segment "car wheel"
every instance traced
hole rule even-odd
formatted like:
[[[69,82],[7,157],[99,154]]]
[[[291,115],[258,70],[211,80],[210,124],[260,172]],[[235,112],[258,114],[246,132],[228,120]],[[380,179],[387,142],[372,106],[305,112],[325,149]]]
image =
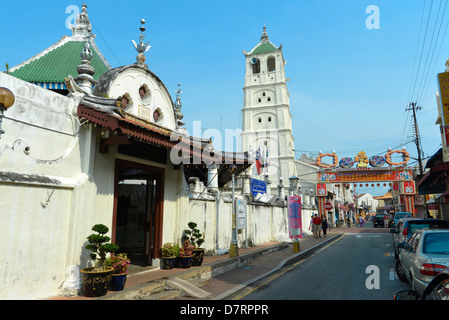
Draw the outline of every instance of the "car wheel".
[[[399,279],[403,282],[408,282],[407,278],[404,274],[402,270],[401,264],[400,261],[397,261],[396,264],[396,269],[395,267],[396,273]]]

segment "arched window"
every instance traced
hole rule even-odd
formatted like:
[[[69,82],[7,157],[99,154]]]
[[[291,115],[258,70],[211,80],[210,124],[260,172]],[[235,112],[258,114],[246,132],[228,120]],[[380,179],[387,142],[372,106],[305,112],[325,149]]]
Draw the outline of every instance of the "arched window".
[[[275,71],[276,69],[276,64],[275,59],[274,57],[270,57],[269,59],[268,57],[267,64],[267,68],[268,72]]]
[[[252,68],[252,72],[253,74],[257,74],[260,73],[260,60],[256,58],[252,58],[251,61]]]

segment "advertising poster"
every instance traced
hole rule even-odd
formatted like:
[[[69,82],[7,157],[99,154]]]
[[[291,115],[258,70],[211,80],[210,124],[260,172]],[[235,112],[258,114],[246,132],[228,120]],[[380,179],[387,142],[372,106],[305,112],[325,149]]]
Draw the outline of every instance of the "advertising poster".
[[[302,229],[301,196],[288,196],[288,217],[289,231],[289,235],[291,239],[297,239],[303,237],[302,233]]]

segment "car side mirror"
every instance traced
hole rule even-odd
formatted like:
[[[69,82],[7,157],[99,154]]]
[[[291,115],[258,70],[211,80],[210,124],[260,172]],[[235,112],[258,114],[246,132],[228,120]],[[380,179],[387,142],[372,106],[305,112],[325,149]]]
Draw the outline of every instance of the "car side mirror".
[[[417,291],[411,290],[400,290],[402,291],[398,291],[394,296],[394,300],[418,300],[418,296],[416,292]]]
[[[390,229],[390,233],[397,233],[396,229],[395,228],[391,228],[393,229]]]

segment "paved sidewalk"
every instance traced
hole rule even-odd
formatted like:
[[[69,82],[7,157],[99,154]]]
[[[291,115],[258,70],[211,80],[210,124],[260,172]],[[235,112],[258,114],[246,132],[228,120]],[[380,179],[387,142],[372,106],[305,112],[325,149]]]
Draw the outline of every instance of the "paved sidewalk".
[[[316,240],[313,236],[306,236],[300,240],[300,253],[293,253],[293,243],[272,242],[246,249],[239,247],[239,257],[230,259],[229,254],[217,256],[205,256],[202,266],[185,269],[175,268],[171,270],[140,268],[129,273],[124,291],[110,292],[105,296],[96,298],[91,298],[80,295],[71,297],[59,296],[48,299],[51,300],[130,300],[141,299],[151,294],[153,290],[160,290],[161,285],[165,286],[166,280],[177,278],[186,280],[195,278],[206,279],[208,283],[200,288],[210,294],[205,300],[213,300],[230,299],[240,290],[280,269],[301,259],[323,247],[345,233],[378,232],[379,229],[360,228],[355,226],[350,228],[345,227],[333,228],[327,232],[327,236]],[[182,300],[195,298],[184,297],[176,298],[172,299]]]

